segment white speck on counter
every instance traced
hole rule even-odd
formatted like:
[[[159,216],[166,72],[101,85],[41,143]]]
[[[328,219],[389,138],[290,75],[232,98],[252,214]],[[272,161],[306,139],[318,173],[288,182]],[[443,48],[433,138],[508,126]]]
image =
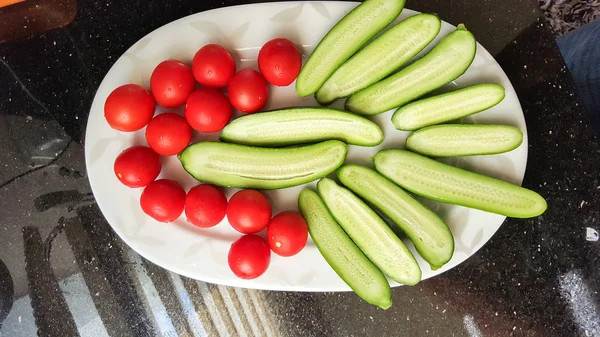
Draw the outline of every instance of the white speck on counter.
[[[410,321],[410,319],[408,315],[406,318],[407,321]]]
[[[22,316],[18,316],[18,322],[21,323],[22,323]]]
[[[593,299],[589,287],[585,282],[579,271],[573,270],[559,276],[559,283],[561,295],[567,303],[570,309],[575,322],[579,329],[585,332],[586,336],[600,336],[600,314]]]
[[[586,240],[589,241],[595,242],[599,240],[599,233],[594,228],[586,227]]]
[[[481,331],[474,320],[473,316],[469,315],[467,315],[463,317],[463,324],[468,333],[470,337],[482,337],[483,335]]]
[[[53,45],[56,46],[56,41],[53,41]]]
[[[583,200],[582,200],[579,206],[579,208],[582,208],[586,202]]]
[[[549,134],[552,135],[552,130],[549,130]]]
[[[526,69],[527,69],[527,65],[524,65],[523,68]]]

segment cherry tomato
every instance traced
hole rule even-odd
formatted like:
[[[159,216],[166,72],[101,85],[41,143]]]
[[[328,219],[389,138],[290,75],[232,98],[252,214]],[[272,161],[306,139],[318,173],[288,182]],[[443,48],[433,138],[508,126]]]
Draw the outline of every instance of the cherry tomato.
[[[191,93],[189,97],[185,109],[185,117],[191,127],[198,131],[206,133],[218,132],[224,128],[231,119],[232,113],[231,105],[225,95],[216,89],[208,88],[201,88]]]
[[[236,71],[236,64],[230,53],[224,47],[214,44],[210,44],[201,48],[195,55],[193,59],[192,66],[193,74],[195,78],[201,85],[212,88],[222,88],[226,86]]]
[[[123,151],[116,159],[114,163],[114,172],[118,179],[125,185],[132,188],[136,188],[146,186],[156,179],[161,170],[160,156],[151,149],[151,148],[143,146],[133,146]]]
[[[258,277],[266,271],[270,263],[271,257],[269,246],[262,238],[256,235],[244,235],[232,244],[228,254],[228,264],[233,273],[238,277],[244,279],[253,279]]]
[[[174,108],[183,105],[189,95],[193,91],[195,84],[194,77],[192,71],[188,66],[181,62],[176,60],[167,60],[160,63],[154,70],[151,76],[150,83],[151,93],[158,104],[167,108]]]
[[[104,114],[108,123],[112,128],[120,131],[129,132],[139,130],[148,124],[155,112],[155,102],[151,95],[145,89],[138,85],[134,84],[126,84],[115,89],[108,96],[104,106]]]
[[[190,126],[184,117],[174,113],[163,113],[153,118],[149,123],[146,129],[146,139],[151,148],[159,154],[165,156],[175,155],[180,153],[191,141],[192,133]]]
[[[290,40],[283,38],[276,38],[266,43],[261,49],[258,56],[258,66],[261,73],[269,83],[279,86],[288,86],[297,78],[302,66],[302,57],[300,52],[296,46]]]
[[[177,219],[183,212],[186,198],[186,194],[183,188],[176,181],[165,179],[160,179],[154,181],[147,186],[142,193],[140,203],[143,211],[156,220],[162,222],[171,222]]]
[[[251,68],[246,68],[237,73],[229,82],[228,91],[229,100],[234,107],[239,110],[246,113],[252,113],[261,109],[267,101],[268,95],[268,84],[264,77],[257,71]]]
[[[194,187],[189,191],[186,197],[185,209],[185,213],[189,222],[199,227],[206,228],[214,226],[221,222],[224,218],[226,214],[227,200],[222,190],[215,186],[207,184],[203,184]]]
[[[227,217],[232,227],[241,233],[248,234],[256,233],[264,229],[270,221],[272,213],[270,202],[264,194],[255,190],[241,190],[233,195],[229,201],[227,208]]]
[[[267,239],[272,251],[281,256],[292,256],[297,254],[305,247],[308,236],[308,227],[303,217],[297,212],[290,212],[278,213],[269,223],[267,229]]]

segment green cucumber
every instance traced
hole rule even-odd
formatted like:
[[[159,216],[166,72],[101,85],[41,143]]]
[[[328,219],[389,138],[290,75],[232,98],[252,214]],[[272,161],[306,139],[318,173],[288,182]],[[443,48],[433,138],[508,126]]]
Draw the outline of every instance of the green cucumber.
[[[218,142],[201,142],[190,145],[178,156],[185,170],[196,179],[200,181],[217,185],[241,188],[276,189],[300,185],[320,178],[334,171],[344,162],[348,148],[343,142],[336,140],[331,140],[311,145],[292,148],[264,148]]]
[[[310,235],[316,246],[327,262],[346,284],[360,297],[364,300],[383,309],[388,309],[392,305],[390,285],[382,273],[363,253],[336,222],[317,193],[309,189],[305,189],[300,192],[298,202],[300,211],[307,223]]]
[[[421,269],[410,251],[391,229],[367,204],[346,188],[340,186],[328,178],[322,178],[317,185],[318,191],[333,217],[356,244],[365,254],[381,271],[392,279],[401,284],[416,285],[421,279]]]
[[[316,92],[342,63],[346,61],[374,36],[389,24],[396,19],[404,7],[405,0],[366,0],[359,5],[340,20],[326,35],[311,54],[301,70],[296,81],[296,91],[299,96],[307,96]]]
[[[501,102],[505,96],[505,90],[503,86],[493,83],[487,83],[474,85],[416,101],[410,103],[399,108],[392,116],[392,121],[395,127],[400,130],[410,131],[419,129],[423,127],[442,123],[466,117],[490,108]]]
[[[375,171],[367,167],[356,165],[343,165],[336,173],[341,182],[360,197],[371,204],[392,221],[410,238],[419,254],[428,262],[433,270],[440,268],[452,258],[454,251],[454,238],[447,224],[436,214],[427,208],[398,186]]]
[[[440,32],[441,20],[434,14],[418,14],[402,21],[382,34],[338,68],[316,93],[315,97],[320,104],[328,104],[336,99],[348,96],[375,83],[389,75],[424,49],[436,36]]]
[[[389,149],[380,151],[374,156],[375,167],[381,174],[402,187],[418,195],[434,200],[451,204],[455,204],[516,218],[526,218],[538,216],[546,210],[547,204],[543,197],[531,190],[493,178],[448,165],[406,150]]]
[[[406,146],[409,150],[429,156],[436,157],[445,157],[466,156],[496,154],[510,151],[520,146],[523,140],[523,134],[517,127],[502,125],[447,124],[427,127],[414,132],[406,139]]]
[[[393,75],[354,94],[346,100],[346,109],[353,112],[366,115],[375,115],[403,105],[454,80],[466,71],[474,59],[477,46],[475,37],[461,25],[456,30],[445,37],[427,54]]]
[[[291,108],[246,115],[232,121],[222,131],[221,140],[239,144],[261,146],[277,146],[315,142],[333,139],[341,140],[348,144],[367,146],[375,146],[381,143],[384,137],[382,131],[378,125],[366,118],[350,113],[336,109],[313,107],[304,107],[302,108]]]

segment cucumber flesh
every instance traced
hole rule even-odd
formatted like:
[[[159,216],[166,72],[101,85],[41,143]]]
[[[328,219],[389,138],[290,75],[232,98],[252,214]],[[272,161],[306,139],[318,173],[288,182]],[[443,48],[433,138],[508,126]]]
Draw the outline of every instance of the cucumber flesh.
[[[406,145],[407,149],[425,155],[435,157],[447,157],[464,156],[483,155],[503,153],[513,150],[522,144],[523,138],[523,134],[518,128],[504,125],[484,125],[480,124],[476,125],[464,124],[447,124],[427,127],[414,132],[407,138]]]
[[[261,146],[277,146],[317,142],[332,139],[341,140],[348,144],[367,146],[375,146],[381,143],[384,137],[381,129],[378,125],[366,118],[343,111],[329,108],[307,107],[305,108],[291,108],[246,115],[236,119],[227,125],[222,132],[220,140],[239,144]]]
[[[325,176],[341,166],[346,157],[347,149],[346,144],[337,140],[331,140],[311,145],[292,148],[264,148],[218,142],[201,142],[190,145],[178,156],[185,170],[197,180],[217,185],[241,188],[276,189],[301,185]]]
[[[316,92],[342,63],[346,61],[367,42],[395,19],[404,8],[405,0],[366,0],[350,12],[335,25],[320,42],[311,54],[303,67],[296,81],[296,91],[299,96],[307,96]]]
[[[346,284],[360,297],[367,302],[383,309],[388,309],[392,305],[390,285],[382,273],[363,253],[354,243],[332,217],[327,208],[317,193],[311,190],[305,189],[300,192],[298,201],[300,211],[307,223],[310,235],[316,246],[327,262]]]
[[[501,102],[505,96],[505,92],[504,87],[498,84],[490,83],[484,83],[470,86],[435,96],[412,102],[399,108],[392,116],[392,121],[395,127],[400,130],[410,131],[419,129],[423,127],[442,123],[466,117],[490,108]]]
[[[543,197],[531,190],[493,178],[451,166],[406,150],[389,149],[380,151],[374,156],[375,167],[381,174],[402,187],[418,195],[434,200],[451,204],[455,204],[516,218],[528,218],[538,216],[546,210],[547,204]]]
[[[432,41],[439,32],[441,25],[441,20],[434,14],[418,14],[402,21],[385,32],[339,67],[317,92],[315,96],[318,102],[322,104],[328,104],[338,98],[346,97],[386,77],[420,52]]]
[[[346,101],[346,109],[353,112],[366,115],[375,115],[403,105],[454,80],[465,72],[473,61],[476,51],[476,42],[474,36],[463,27],[459,28],[445,37],[425,56],[404,68],[395,74],[350,96]]]
[[[401,284],[413,285],[421,281],[421,269],[411,252],[387,225],[367,204],[346,188],[340,186],[329,178],[322,178],[317,185],[318,191],[332,215],[344,230],[365,254],[381,271],[392,279]]]
[[[370,168],[357,165],[343,165],[336,173],[341,182],[360,197],[374,206],[404,232],[413,243],[417,251],[430,265],[433,270],[440,268],[452,258],[454,251],[454,238],[447,224],[436,214],[427,208],[395,184]]]

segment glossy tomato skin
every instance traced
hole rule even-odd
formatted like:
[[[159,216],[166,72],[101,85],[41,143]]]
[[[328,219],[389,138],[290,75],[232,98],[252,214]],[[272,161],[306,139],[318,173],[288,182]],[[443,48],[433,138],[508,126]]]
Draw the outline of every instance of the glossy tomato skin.
[[[238,277],[244,279],[253,279],[262,275],[269,267],[271,258],[271,252],[267,243],[260,237],[256,235],[245,235],[232,244],[228,256],[228,263],[233,273]]]
[[[123,151],[116,159],[114,165],[114,172],[118,179],[126,186],[133,188],[137,188],[146,186],[156,179],[161,170],[161,164],[159,155],[150,148],[143,146],[133,146]]]
[[[201,88],[191,93],[189,97],[185,109],[185,117],[191,127],[199,132],[209,133],[221,131],[231,119],[232,115],[232,108],[226,96],[218,90],[210,88]]]
[[[158,104],[166,108],[175,108],[183,105],[194,88],[196,82],[191,68],[181,62],[176,60],[167,60],[158,64],[152,73],[150,80],[150,91]]]
[[[247,234],[257,233],[265,228],[271,219],[272,211],[271,204],[264,194],[255,190],[241,190],[231,197],[227,206],[227,217],[229,222],[233,228],[242,233]]]
[[[297,78],[302,66],[302,57],[300,52],[293,42],[284,38],[276,38],[266,43],[261,49],[258,56],[258,66],[260,71],[267,81],[272,84],[278,86],[288,86]]]
[[[154,114],[155,110],[155,102],[152,96],[145,89],[138,85],[134,84],[126,84],[115,89],[108,96],[104,106],[104,114],[108,123],[112,128],[120,131],[129,132],[136,131],[146,126]]]
[[[159,154],[165,156],[169,156],[178,154],[190,143],[192,135],[191,128],[185,118],[175,113],[164,113],[154,117],[147,126],[145,135],[148,143],[153,150]]]
[[[210,44],[201,48],[195,55],[193,59],[192,66],[193,74],[196,80],[203,86],[211,88],[222,88],[226,86],[231,78],[236,73],[236,64],[232,56],[226,49],[219,45],[215,44]]]
[[[293,211],[278,213],[270,222],[267,228],[267,240],[273,252],[281,256],[289,257],[297,254],[305,247],[308,236],[308,226],[301,214]]]
[[[207,228],[215,226],[223,220],[226,214],[227,200],[222,190],[215,186],[207,184],[203,184],[194,187],[187,192],[185,207],[185,213],[189,222],[196,226],[203,228]]]
[[[156,220],[162,222],[171,222],[177,219],[182,213],[184,209],[186,194],[183,188],[176,181],[165,179],[160,179],[154,181],[147,186],[142,193],[140,200],[140,204],[144,212]]]
[[[262,109],[268,98],[268,84],[264,77],[257,71],[251,68],[246,68],[237,73],[229,82],[228,91],[228,96],[231,103],[236,109],[245,113],[252,113]]]

